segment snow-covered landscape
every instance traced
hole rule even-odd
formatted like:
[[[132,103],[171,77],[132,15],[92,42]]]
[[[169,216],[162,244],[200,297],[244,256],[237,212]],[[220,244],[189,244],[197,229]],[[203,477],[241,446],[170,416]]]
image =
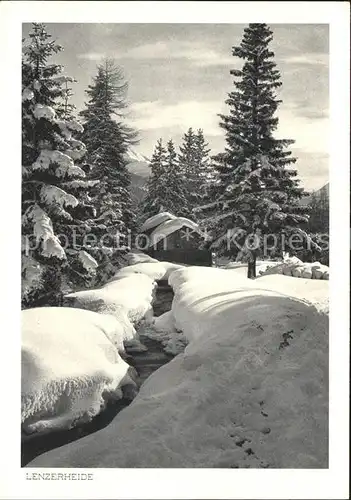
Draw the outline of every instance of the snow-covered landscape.
[[[187,45],[170,60],[196,66],[183,68],[166,104],[160,100],[161,89],[139,62],[145,57],[133,37],[148,39],[160,28],[143,26],[124,35],[125,54],[80,52],[73,41],[78,32],[80,43],[89,45],[91,26],[24,24],[22,71],[22,340],[21,424],[22,468],[86,468],[325,469],[329,467],[329,277],[334,267],[329,261],[329,191],[327,161],[321,154],[319,176],[310,168],[311,156],[306,134],[299,134],[299,118],[290,116],[299,106],[292,69],[303,52],[297,46],[300,35],[309,41],[310,33],[304,25],[293,31],[263,23],[231,26],[235,33],[217,26],[195,26],[188,31],[210,37],[206,56],[203,62],[182,55]],[[186,101],[175,110],[171,99],[203,90],[203,102]],[[162,73],[163,49],[157,42],[148,65]],[[328,45],[328,32],[318,26],[311,28],[325,52]],[[69,54],[55,41],[57,36],[68,43]],[[173,25],[173,38],[189,36]],[[76,68],[82,83],[64,72]],[[327,102],[326,86],[321,86],[320,99]],[[313,148],[324,143],[310,134]],[[112,24],[106,37],[120,32]],[[208,63],[215,46],[221,53]],[[193,72],[198,69],[201,86]]]

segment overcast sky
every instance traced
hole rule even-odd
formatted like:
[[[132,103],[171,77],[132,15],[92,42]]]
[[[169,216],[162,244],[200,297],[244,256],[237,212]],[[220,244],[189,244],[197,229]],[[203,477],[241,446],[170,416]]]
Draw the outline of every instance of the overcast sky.
[[[78,80],[74,87],[75,96],[73,100],[80,111],[84,105],[84,92],[96,71],[96,66],[105,56],[113,58],[122,68],[129,83],[128,100],[130,104],[127,121],[140,131],[140,144],[134,149],[150,157],[156,141],[160,136],[165,140],[172,138],[179,145],[183,133],[190,127],[203,129],[206,138],[214,152],[219,152],[224,146],[223,132],[219,126],[218,113],[229,111],[224,102],[228,92],[232,90],[232,78],[229,73],[230,69],[242,63],[231,55],[231,47],[240,43],[245,25],[233,24],[65,24],[47,24],[49,33],[64,47],[64,51],[55,57],[57,61],[64,65],[64,72]],[[329,48],[328,25],[276,24],[271,26],[275,38],[271,44],[283,83],[279,96],[283,101],[278,110],[279,124],[277,137],[296,140],[293,151],[298,160],[296,166],[306,189],[318,189],[328,181],[328,157],[329,91],[328,84],[329,62]],[[24,36],[28,33],[30,25],[24,25]]]

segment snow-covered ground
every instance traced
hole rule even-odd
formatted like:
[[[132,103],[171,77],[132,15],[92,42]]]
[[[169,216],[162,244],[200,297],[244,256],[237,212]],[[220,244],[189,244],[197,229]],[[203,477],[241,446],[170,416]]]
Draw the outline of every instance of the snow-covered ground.
[[[140,342],[135,326],[142,319],[151,320],[153,315],[152,306],[156,285],[154,281],[157,270],[149,274],[133,272],[133,266],[129,266],[130,273],[122,274],[119,278],[98,289],[84,291],[68,294],[65,298],[68,304],[75,307],[29,309],[22,312],[22,421],[27,431],[36,432],[57,428],[67,428],[82,418],[90,418],[100,412],[104,394],[106,398],[122,397],[121,385],[132,383],[126,373],[130,367],[120,357],[126,346],[136,350],[146,350]],[[167,269],[162,267],[160,275],[167,274]]]
[[[126,332],[130,323],[139,321],[147,315],[152,315],[152,302],[154,297],[155,283],[153,278],[148,275],[140,273],[123,273],[123,269],[119,278],[109,282],[100,288],[71,293],[64,298],[77,308],[92,310],[101,313],[113,314],[122,322],[126,325]]]
[[[294,468],[328,468],[328,317],[325,313],[328,290],[323,284],[323,291],[309,288],[308,281],[285,276],[270,276],[252,281],[235,270],[190,267],[177,270],[170,275],[169,281],[175,292],[171,314],[157,320],[159,330],[181,330],[189,343],[184,351],[149,377],[130,406],[120,413],[107,428],[36,458],[29,467],[147,467]]]
[[[287,254],[281,262],[265,262],[265,266],[261,266],[258,270],[258,274],[264,275],[275,274],[283,274],[287,276],[293,276],[297,278],[310,279],[320,279],[329,280],[329,267],[318,262],[303,262],[296,257],[291,257]]]
[[[43,432],[55,429],[67,428],[83,420],[89,419],[100,412],[106,398],[121,398],[123,385],[136,385],[128,373],[134,370],[119,356],[118,348],[123,348],[124,328],[115,317],[72,308],[52,307],[27,309],[22,312],[22,421],[24,432]]]
[[[121,279],[122,277],[126,277],[137,274],[138,275],[145,275],[154,281],[163,280],[168,280],[169,275],[175,270],[182,268],[183,266],[178,264],[166,262],[154,261],[156,262],[146,262],[136,263],[128,266],[120,270],[112,277],[110,281],[115,281]]]

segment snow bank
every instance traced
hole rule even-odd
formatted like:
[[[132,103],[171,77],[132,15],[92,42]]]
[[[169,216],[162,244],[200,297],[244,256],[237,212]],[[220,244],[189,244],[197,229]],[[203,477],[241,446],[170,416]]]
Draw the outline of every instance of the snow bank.
[[[147,276],[151,279],[155,281],[162,280],[167,280],[172,272],[183,267],[182,265],[166,262],[153,260],[152,262],[147,261],[129,265],[130,266],[125,267],[120,270],[112,277],[110,281],[115,281],[128,276],[135,274],[143,274]]]
[[[328,468],[328,318],[309,304],[276,292],[257,288],[257,282],[239,277],[227,270],[188,268],[173,272],[170,279],[175,291],[173,312],[177,325],[190,341],[184,352],[152,374],[143,385],[136,399],[103,430],[38,457],[30,463],[30,467],[98,467],[145,468],[160,467],[183,468]],[[171,317],[159,319],[164,329],[169,327]]]
[[[134,250],[126,255],[125,258],[128,264],[128,265],[132,265],[140,263],[153,262],[155,263],[159,261],[140,251]]]
[[[301,279],[297,280],[290,276],[280,275],[269,275],[267,276],[260,277],[253,283],[259,288],[278,292],[303,301],[313,305],[318,311],[325,313],[329,313],[329,284],[327,280]]]
[[[22,417],[23,430],[27,433],[40,432],[62,428],[68,428],[80,421],[89,419],[100,412],[106,398],[122,398],[122,386],[135,384],[128,374],[129,365],[122,360],[118,353],[117,346],[123,343],[123,329],[115,317],[77,309],[65,308],[45,307],[26,310],[22,312]]]
[[[278,274],[282,274],[299,278],[312,279],[322,279],[329,280],[329,267],[318,262],[310,263],[305,263],[295,257],[286,256],[281,262],[267,262],[266,267],[258,270],[258,273],[262,275]]]
[[[157,260],[142,252],[137,250],[133,250],[133,251],[129,253],[125,256],[125,260],[127,261],[129,268],[138,269],[134,266],[137,264],[158,264],[162,265],[165,270],[164,275],[160,278],[154,278],[157,279],[168,280],[169,276],[173,271],[184,267],[183,265],[169,262],[165,261],[161,261]],[[150,271],[153,268],[150,266],[145,266],[144,268],[146,271],[149,267]],[[127,268],[124,268],[123,271],[127,271]],[[155,267],[155,269],[160,269],[160,267]],[[140,270],[144,269],[141,266]],[[145,273],[148,274],[148,272]]]
[[[166,221],[176,219],[176,217],[170,213],[168,212],[161,212],[149,218],[144,222],[140,228],[140,233],[142,233],[158,226]]]
[[[135,274],[145,275],[149,277],[152,281],[160,280],[165,275],[166,271],[165,267],[159,262],[152,263],[148,262],[140,263],[128,266],[118,271],[111,279],[111,281],[119,280],[123,277],[126,277]]]
[[[113,314],[125,327],[126,333],[125,338],[130,339],[134,336],[135,332],[132,324],[139,321],[146,316],[152,315],[152,303],[154,296],[155,284],[152,279],[144,274],[132,274],[124,276],[117,280],[108,283],[101,288],[71,293],[65,296],[65,300],[70,303],[75,307],[86,309],[105,314]]]

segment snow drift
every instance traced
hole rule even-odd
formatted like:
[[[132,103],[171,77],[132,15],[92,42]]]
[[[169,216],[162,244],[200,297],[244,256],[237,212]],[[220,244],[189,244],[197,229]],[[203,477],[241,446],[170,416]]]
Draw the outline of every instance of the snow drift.
[[[117,347],[123,345],[124,329],[115,317],[76,309],[57,307],[43,307],[22,311],[22,392],[21,399],[22,407],[21,420],[24,433],[40,432],[71,427],[81,421],[88,420],[99,413],[107,398],[122,398],[124,385],[137,387],[129,374],[133,371],[119,355]]]
[[[121,279],[122,277],[126,277],[134,275],[143,275],[147,276],[154,281],[167,280],[170,274],[175,270],[182,268],[183,266],[176,264],[167,262],[159,261],[153,262],[143,262],[130,265],[120,270],[112,277],[110,281],[115,281]]]
[[[225,270],[197,268],[187,268],[173,272],[169,280],[175,291],[172,314],[160,320],[159,328],[172,328],[173,320],[189,341],[185,351],[155,372],[144,384],[132,404],[117,416],[108,427],[96,433],[40,456],[30,463],[30,467],[108,467],[135,468],[139,467],[206,468],[328,468],[328,318],[311,304],[268,289],[270,284],[261,282],[264,289],[257,287],[260,279],[252,281]]]
[[[267,262],[265,267],[257,270],[259,274],[263,275],[276,274],[283,274],[287,276],[292,276],[297,278],[312,279],[320,279],[329,280],[329,267],[318,262],[310,263],[309,262],[305,263],[296,257],[285,256],[282,262]]]
[[[154,296],[155,284],[152,278],[144,274],[136,273],[124,274],[122,273],[119,278],[112,281],[100,288],[71,293],[65,296],[65,302],[82,309],[86,309],[105,314],[112,314],[121,322],[126,326],[126,338],[131,338],[128,332],[132,327],[131,322],[135,323],[139,321],[147,315],[152,315],[152,303]]]

